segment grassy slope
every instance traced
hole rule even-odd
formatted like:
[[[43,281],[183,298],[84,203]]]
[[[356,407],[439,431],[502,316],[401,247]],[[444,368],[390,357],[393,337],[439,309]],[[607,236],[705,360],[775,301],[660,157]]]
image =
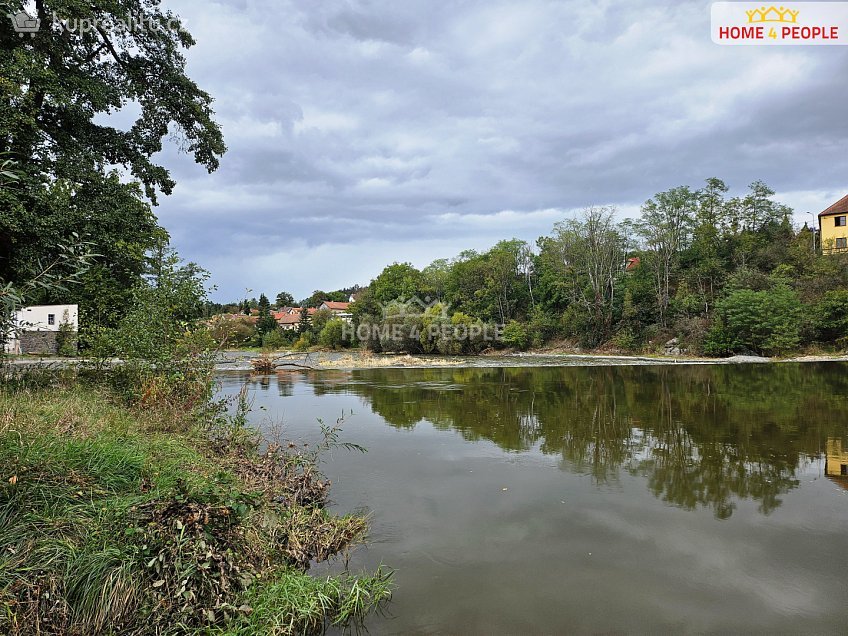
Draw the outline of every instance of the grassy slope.
[[[343,624],[377,606],[390,595],[387,577],[314,580],[287,557],[286,523],[278,524],[271,533],[256,532],[255,527],[269,516],[260,494],[248,488],[226,459],[208,455],[201,439],[187,432],[174,433],[174,421],[168,413],[136,412],[115,403],[105,391],[78,386],[50,391],[0,392],[0,631],[14,633],[158,633],[212,631],[238,634],[319,632],[327,621]],[[333,522],[322,510],[313,513]]]

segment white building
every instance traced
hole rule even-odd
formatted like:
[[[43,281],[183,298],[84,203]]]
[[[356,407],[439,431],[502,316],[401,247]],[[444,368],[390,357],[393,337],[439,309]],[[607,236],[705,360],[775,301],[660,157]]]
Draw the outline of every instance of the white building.
[[[61,325],[66,324],[70,326],[75,335],[78,330],[78,305],[54,305],[25,307],[15,313],[13,320],[13,327],[11,333],[7,335],[4,347],[6,353],[18,354],[25,353],[52,354],[57,353],[57,335]]]

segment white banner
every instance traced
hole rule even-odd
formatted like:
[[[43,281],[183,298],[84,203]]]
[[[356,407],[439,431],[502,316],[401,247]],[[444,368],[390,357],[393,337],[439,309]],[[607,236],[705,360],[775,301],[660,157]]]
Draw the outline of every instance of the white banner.
[[[792,2],[772,5],[754,2],[714,2],[711,8],[711,33],[713,42],[722,45],[848,45],[848,2]]]

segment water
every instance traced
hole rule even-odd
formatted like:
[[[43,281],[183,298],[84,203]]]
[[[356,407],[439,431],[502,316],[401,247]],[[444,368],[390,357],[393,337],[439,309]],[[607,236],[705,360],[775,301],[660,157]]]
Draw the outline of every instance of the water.
[[[270,433],[281,419],[287,439],[318,439],[317,417],[333,423],[343,411],[354,412],[344,423],[343,439],[368,447],[367,455],[335,450],[322,468],[332,480],[335,511],[367,510],[373,518],[370,544],[353,552],[351,569],[372,569],[382,562],[394,568],[397,589],[387,616],[368,620],[371,634],[475,633],[482,634],[695,632],[845,633],[848,623],[848,482],[829,475],[848,463],[848,405],[848,364],[823,363],[731,366],[391,369],[283,373],[259,379],[233,374],[222,376],[224,393],[234,394],[246,380],[254,390],[254,423]]]

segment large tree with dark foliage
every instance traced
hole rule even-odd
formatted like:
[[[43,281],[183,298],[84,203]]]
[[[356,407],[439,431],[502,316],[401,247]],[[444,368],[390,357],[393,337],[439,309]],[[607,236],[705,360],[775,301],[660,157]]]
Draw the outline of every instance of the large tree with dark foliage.
[[[83,323],[115,324],[145,269],[145,253],[168,240],[151,210],[158,194],[171,194],[175,184],[167,169],[154,161],[167,135],[177,138],[180,148],[211,172],[226,149],[218,126],[213,119],[212,98],[186,75],[183,51],[195,43],[175,15],[161,7],[159,0],[36,0],[32,6],[40,23],[39,32],[21,38],[10,19],[0,19],[0,152],[17,166],[21,177],[14,187],[0,191],[0,281],[12,281],[29,276],[36,263],[53,260],[57,245],[67,245],[75,235],[91,243],[99,256],[73,294],[80,301]],[[22,11],[23,3],[4,3],[0,10],[4,16]],[[118,126],[131,112],[135,114],[131,125]],[[89,28],[79,28],[83,19]]]

